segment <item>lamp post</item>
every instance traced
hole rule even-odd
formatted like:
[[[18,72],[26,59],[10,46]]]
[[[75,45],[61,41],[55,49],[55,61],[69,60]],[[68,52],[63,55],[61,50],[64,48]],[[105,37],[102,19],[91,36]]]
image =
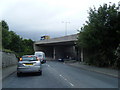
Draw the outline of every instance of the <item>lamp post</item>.
[[[65,23],[65,37],[67,34],[67,24],[70,24],[70,22],[64,21],[66,22],[62,21],[62,23]]]

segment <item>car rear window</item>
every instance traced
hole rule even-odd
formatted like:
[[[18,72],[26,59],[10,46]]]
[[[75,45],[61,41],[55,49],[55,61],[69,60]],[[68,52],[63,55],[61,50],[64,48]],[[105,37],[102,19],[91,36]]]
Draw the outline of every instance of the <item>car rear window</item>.
[[[37,58],[35,57],[22,57],[22,61],[37,61]]]
[[[42,57],[42,55],[35,55],[38,57]]]
[[[34,54],[38,57],[42,57],[42,55],[38,53]]]

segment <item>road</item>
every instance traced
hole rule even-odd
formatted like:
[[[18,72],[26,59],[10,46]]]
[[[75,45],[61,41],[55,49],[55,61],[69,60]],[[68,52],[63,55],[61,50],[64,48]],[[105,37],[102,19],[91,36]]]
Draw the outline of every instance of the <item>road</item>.
[[[42,65],[43,72],[42,76],[41,76],[34,74],[26,74],[20,77],[18,77],[16,76],[16,72],[12,74],[8,77],[3,80],[3,88],[118,88],[118,82],[117,78],[116,78],[109,76],[101,74],[94,72],[87,71],[82,69],[70,66],[60,62],[50,62],[50,61]]]

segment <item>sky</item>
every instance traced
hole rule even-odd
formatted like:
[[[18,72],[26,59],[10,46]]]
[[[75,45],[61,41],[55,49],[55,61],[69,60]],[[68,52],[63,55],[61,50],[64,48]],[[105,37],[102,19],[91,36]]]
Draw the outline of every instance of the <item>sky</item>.
[[[97,8],[105,3],[109,4],[109,2],[116,3],[116,6],[119,0],[0,0],[0,20],[5,20],[9,26],[9,29],[15,32],[22,37],[28,39],[36,40],[40,40],[40,37],[46,35],[50,36],[51,38],[64,36],[66,35],[70,35],[78,33],[78,31],[88,19],[88,13],[90,6],[92,9],[94,5]],[[70,22],[68,23],[67,23],[67,27],[65,22]]]

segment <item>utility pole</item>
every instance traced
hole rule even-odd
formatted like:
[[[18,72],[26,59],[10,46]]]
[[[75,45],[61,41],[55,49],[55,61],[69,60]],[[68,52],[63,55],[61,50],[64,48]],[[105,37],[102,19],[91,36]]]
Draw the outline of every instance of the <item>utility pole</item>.
[[[64,23],[65,23],[65,36],[67,36],[67,24],[70,24],[70,22],[64,21],[61,22]]]

